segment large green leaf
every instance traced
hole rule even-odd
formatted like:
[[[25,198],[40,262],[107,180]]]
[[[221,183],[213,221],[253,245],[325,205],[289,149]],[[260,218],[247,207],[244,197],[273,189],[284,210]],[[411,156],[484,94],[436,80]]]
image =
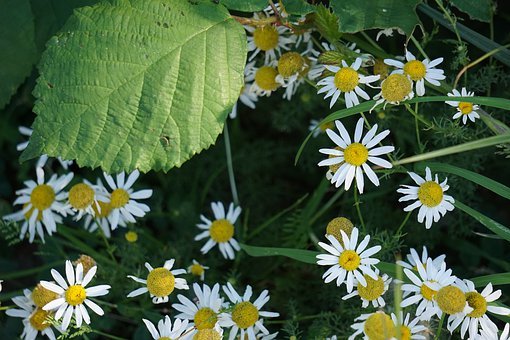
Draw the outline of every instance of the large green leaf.
[[[487,0],[451,0],[451,3],[460,10],[465,13],[466,13],[473,19],[486,22],[490,22],[492,16],[491,1]]]
[[[69,159],[76,159],[80,166],[101,167],[107,172],[131,171],[136,168],[146,172],[151,169],[167,171],[174,166],[179,166],[192,156],[214,143],[223,126],[226,116],[237,99],[242,85],[246,53],[246,38],[242,26],[232,19],[225,7],[208,1],[113,0],[93,6],[78,9],[63,28],[61,33],[51,39],[40,63],[41,74],[34,92],[37,100],[34,111],[38,114],[29,146],[22,156],[23,161],[44,153]]]
[[[286,12],[292,15],[304,15],[310,13],[314,11],[315,7],[309,4],[304,0],[282,0],[282,4],[284,5],[285,9]]]
[[[261,11],[269,5],[268,0],[220,0],[220,3],[227,7],[229,9],[238,11],[249,12]]]
[[[28,0],[0,0],[0,20],[1,24],[0,35],[0,60],[2,64],[0,68],[0,109],[6,105],[19,86],[31,72],[33,64],[36,62],[37,54],[36,48],[34,42],[34,23],[30,5]]]
[[[330,3],[335,13],[339,18],[339,28],[341,32],[349,33],[353,33],[368,29],[382,29],[395,27],[399,27],[409,35],[416,25],[420,23],[419,19],[415,11],[416,7],[422,0],[402,0],[398,1],[392,0],[363,0],[357,1],[331,0]]]

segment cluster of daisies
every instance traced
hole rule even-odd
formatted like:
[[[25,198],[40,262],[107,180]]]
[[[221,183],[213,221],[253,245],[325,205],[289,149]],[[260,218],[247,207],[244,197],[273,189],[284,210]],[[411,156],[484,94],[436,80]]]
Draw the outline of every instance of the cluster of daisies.
[[[354,183],[360,193],[363,193],[365,184],[364,175],[375,185],[380,186],[379,178],[370,165],[370,163],[381,169],[392,169],[392,164],[379,156],[391,153],[396,149],[392,146],[386,146],[380,145],[384,138],[388,136],[391,131],[387,130],[377,133],[377,124],[373,125],[364,136],[363,129],[365,122],[364,118],[360,118],[356,125],[352,140],[344,125],[339,121],[334,122],[339,133],[337,133],[331,129],[326,129],[327,135],[336,146],[332,148],[323,148],[318,151],[328,156],[328,158],[319,162],[318,166],[328,166],[326,178],[337,187],[343,184],[346,191]],[[454,209],[454,198],[444,193],[449,189],[446,179],[440,183],[437,173],[434,177],[427,166],[424,178],[410,171],[409,175],[416,185],[403,185],[396,191],[404,195],[399,200],[400,202],[415,201],[403,209],[409,211],[419,208],[418,221],[425,224],[426,228],[430,228],[433,222],[438,222],[441,216]]]
[[[196,283],[193,286],[194,295],[191,299],[181,294],[177,295],[178,302],[171,305],[178,313],[173,320],[167,315],[155,325],[150,320],[142,319],[153,339],[184,339],[209,339],[218,340],[222,339],[224,330],[229,329],[229,340],[235,339],[239,333],[240,338],[252,340],[263,339],[267,340],[276,338],[277,333],[271,334],[264,325],[264,318],[280,316],[278,313],[263,310],[263,306],[270,300],[267,290],[262,291],[258,297],[254,298],[251,286],[247,286],[241,296],[230,283],[222,287],[217,283],[210,287],[206,284],[200,285]],[[40,281],[32,291],[25,289],[23,295],[12,299],[17,308],[7,309],[6,315],[22,318],[24,327],[21,337],[26,340],[34,340],[40,332],[52,340],[56,339],[55,334],[68,333],[71,328],[79,329],[84,324],[91,324],[90,310],[101,317],[105,312],[99,305],[103,303],[95,298],[109,294],[110,286],[102,284],[93,286],[90,285],[97,271],[95,260],[83,254],[76,262],[65,261],[65,277],[54,269],[50,270],[53,281]],[[144,280],[134,276],[127,276],[144,286],[129,293],[126,297],[134,297],[148,292],[155,304],[168,302],[170,295],[176,290],[189,290],[186,279],[175,277],[186,272],[184,269],[172,269],[175,259],[170,259],[161,267],[154,268],[148,263],[144,263],[149,272]]]
[[[152,189],[145,189],[136,191],[132,188],[140,173],[136,170],[127,176],[123,171],[114,178],[104,172],[104,176],[107,186],[99,179],[93,184],[85,179],[77,181],[71,185],[75,173],[71,172],[61,175],[53,174],[50,178],[46,178],[43,168],[48,160],[48,156],[42,156],[38,161],[36,167],[36,180],[29,180],[24,182],[25,188],[16,191],[18,198],[14,201],[14,205],[20,205],[21,209],[15,213],[4,216],[3,220],[21,222],[20,238],[23,239],[28,232],[29,243],[33,242],[37,234],[44,243],[45,233],[52,235],[57,229],[57,224],[63,223],[63,218],[70,216],[76,221],[84,219],[84,228],[92,232],[100,228],[106,237],[110,237],[112,231],[120,227],[126,227],[128,223],[136,223],[135,217],[144,217],[150,210],[148,205],[138,202],[137,200],[150,198],[152,194]],[[71,162],[59,160],[63,168],[67,170]],[[20,131],[25,134],[31,133],[30,129],[22,127]],[[26,148],[27,143],[18,144],[18,151]]]
[[[354,332],[349,340],[361,335],[369,339],[426,339],[431,330],[427,327],[434,318],[444,318],[447,323],[447,329],[452,333],[459,328],[462,340],[468,333],[468,339],[498,339],[498,327],[489,317],[487,313],[510,316],[510,308],[498,306],[495,302],[501,295],[501,290],[494,291],[491,282],[479,292],[472,281],[458,278],[452,274],[452,270],[447,268],[444,255],[431,259],[425,246],[421,255],[413,248],[405,261],[398,261],[397,264],[402,267],[408,281],[400,286],[403,297],[401,306],[406,312],[388,315],[383,310],[386,305],[384,295],[389,289],[392,279],[385,274],[381,274],[376,266],[380,261],[373,256],[381,250],[380,245],[369,247],[370,236],[366,235],[359,243],[359,230],[346,218],[341,217],[331,220],[326,229],[326,237],[329,243],[319,242],[319,246],[327,252],[317,255],[317,265],[330,266],[323,276],[325,283],[335,282],[337,286],[345,285],[347,294],[342,299],[346,300],[358,296],[361,301],[362,308],[374,307],[380,309],[374,312],[360,315],[352,326]],[[505,329],[508,333],[508,324]]]

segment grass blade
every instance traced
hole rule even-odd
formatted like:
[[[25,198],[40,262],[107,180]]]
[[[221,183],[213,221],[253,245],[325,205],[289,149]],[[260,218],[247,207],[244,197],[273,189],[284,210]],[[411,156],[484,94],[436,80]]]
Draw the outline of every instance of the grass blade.
[[[510,242],[510,229],[482,214],[475,210],[456,200],[454,204],[456,207],[474,218],[490,230],[501,237],[505,240]]]

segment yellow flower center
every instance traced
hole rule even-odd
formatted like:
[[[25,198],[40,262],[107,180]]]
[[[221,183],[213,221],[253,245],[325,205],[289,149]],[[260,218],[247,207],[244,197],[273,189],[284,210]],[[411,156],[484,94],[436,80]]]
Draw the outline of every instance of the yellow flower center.
[[[427,285],[423,284],[422,284],[420,288],[420,292],[423,297],[427,300],[432,301],[432,300],[437,293],[438,292],[428,287]]]
[[[331,235],[332,235],[339,241],[342,246],[344,247],[342,238],[341,233],[340,231],[344,231],[348,236],[350,236],[354,226],[352,222],[348,219],[344,217],[339,217],[335,218],[329,222],[326,228],[326,234]]]
[[[435,298],[437,302],[439,307],[444,313],[449,314],[455,314],[460,312],[464,309],[466,302],[466,297],[460,288],[453,286],[448,286],[440,289],[437,293]]]
[[[46,184],[42,184],[36,186],[32,191],[30,198],[30,202],[35,209],[42,211],[49,208],[55,199],[55,193],[52,187]]]
[[[360,264],[361,260],[360,256],[353,250],[345,250],[340,254],[339,259],[339,265],[343,268],[348,271],[352,271],[358,268]]]
[[[159,267],[154,269],[148,274],[147,279],[147,288],[151,294],[157,297],[162,297],[170,295],[173,291],[175,286],[175,278],[173,274],[167,269],[163,267]]]
[[[233,237],[234,233],[234,226],[228,220],[224,219],[220,219],[212,222],[209,232],[212,239],[218,243],[223,243],[229,241]]]
[[[86,298],[86,292],[84,288],[80,285],[72,285],[66,290],[65,295],[65,299],[68,304],[72,306],[74,306],[82,304]]]
[[[136,232],[132,231],[129,231],[125,233],[125,238],[128,242],[133,243],[135,243],[138,239],[138,234]]]
[[[481,317],[486,313],[487,309],[487,301],[480,293],[476,292],[469,292],[465,294],[468,305],[473,308],[473,311],[466,316],[474,318],[479,318]]]
[[[99,206],[99,211],[95,203],[93,206],[92,205],[96,217],[100,218],[104,218],[108,216],[110,213],[112,209],[112,207],[110,203],[99,201],[97,201],[97,202]]]
[[[190,268],[190,271],[192,275],[197,276],[201,276],[204,272],[205,271],[203,266],[199,264],[192,264]]]
[[[382,82],[381,87],[382,97],[387,101],[391,103],[403,101],[408,94],[412,91],[412,84],[410,80],[405,75],[399,74],[391,74]]]
[[[32,292],[31,296],[34,303],[37,307],[41,307],[41,308],[58,297],[58,294],[45,288],[39,283],[37,285]]]
[[[277,70],[275,68],[268,66],[261,66],[257,71],[255,75],[255,81],[259,88],[263,90],[269,91],[273,91],[277,89],[279,85],[275,79],[278,74]]]
[[[365,322],[364,327],[364,332],[367,337],[371,340],[385,340],[390,339],[395,336],[395,327],[392,320],[388,315],[383,312],[376,312],[369,317]]]
[[[123,189],[119,188],[114,190],[111,194],[110,204],[112,208],[113,209],[120,208],[124,206],[128,203],[130,197],[127,191]]]
[[[244,329],[254,325],[257,321],[259,317],[258,309],[250,302],[246,301],[245,302],[241,302],[235,305],[232,311],[232,320],[236,323],[239,328]]]
[[[353,143],[349,145],[348,145],[346,149],[344,151],[344,156],[345,162],[355,166],[360,166],[366,162],[368,158],[368,150],[365,146],[360,143]]]
[[[34,313],[30,316],[29,320],[30,324],[34,329],[38,331],[42,331],[49,327],[50,327],[50,323],[46,322],[47,317],[53,312],[49,311],[45,311],[41,308],[37,308]]]
[[[279,74],[286,78],[291,76],[301,71],[305,65],[305,61],[303,57],[299,53],[295,52],[287,52],[282,55],[278,61],[278,70]]]
[[[418,197],[421,203],[427,207],[434,207],[438,205],[442,202],[443,196],[443,190],[439,184],[434,181],[428,181],[422,184],[421,184],[418,190]]]
[[[386,78],[388,75],[389,71],[389,67],[387,64],[386,65],[382,59],[376,59],[373,67],[373,71],[374,75],[380,75],[380,79],[382,80]]]
[[[324,132],[328,129],[333,129],[334,127],[335,126],[333,121],[325,123],[319,125],[319,129]]]
[[[420,61],[416,60],[413,60],[406,63],[403,68],[405,74],[409,75],[412,80],[415,81],[419,80],[424,78],[426,73],[426,68],[424,64]]]
[[[82,254],[77,260],[72,263],[76,266],[80,263],[82,264],[84,276],[92,267],[96,266],[96,261],[91,257],[87,255]]]
[[[368,275],[364,275],[365,280],[366,278],[367,285],[365,288],[362,284],[358,284],[357,289],[360,297],[366,300],[371,301],[376,299],[380,297],[384,292],[384,281],[379,275],[377,280],[375,280]]]
[[[214,329],[202,329],[204,330],[200,330],[194,335],[193,340],[221,340],[222,336]]]
[[[343,92],[349,92],[353,91],[359,82],[359,76],[357,72],[353,69],[349,67],[343,67],[335,74],[334,79],[334,83],[337,89]]]
[[[263,51],[268,51],[273,49],[277,47],[279,38],[279,34],[276,28],[271,25],[256,28],[253,34],[254,42],[256,47]]]
[[[398,336],[400,333],[400,337],[398,337],[398,339],[403,340],[411,340],[411,331],[409,327],[404,325],[400,325],[399,330],[398,330],[396,335]]]
[[[205,329],[209,329],[214,328],[215,325],[217,321],[218,320],[217,315],[212,309],[205,307],[200,309],[195,313],[194,318],[195,327],[199,330]]]
[[[167,336],[163,337],[159,337],[158,340],[173,340],[169,337],[165,337]]]
[[[471,103],[465,102],[461,102],[458,104],[458,108],[461,112],[461,113],[466,115],[472,112],[473,110],[473,104]]]
[[[69,204],[76,209],[84,209],[88,207],[93,204],[94,200],[95,194],[94,190],[88,185],[84,183],[80,183],[75,185],[70,189],[69,194]]]

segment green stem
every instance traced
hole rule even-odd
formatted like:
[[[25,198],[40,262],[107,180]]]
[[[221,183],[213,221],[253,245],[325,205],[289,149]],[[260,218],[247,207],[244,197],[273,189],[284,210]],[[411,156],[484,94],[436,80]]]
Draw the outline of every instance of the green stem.
[[[375,48],[381,51],[384,51],[374,40],[363,31],[362,30],[361,34],[367,41],[367,42]]]
[[[101,331],[96,330],[92,330],[92,333],[94,333],[110,339],[121,340],[128,340],[127,338],[119,337],[105,333]]]
[[[0,307],[0,311],[6,310],[18,307],[16,305],[12,305],[10,306],[2,306]]]
[[[362,231],[365,232],[366,230],[365,225],[361,212],[360,207],[360,203],[358,195],[357,185],[355,183],[354,190],[354,196],[355,204],[358,216],[359,219],[362,227]]]
[[[442,315],[440,319],[437,332],[435,338],[434,336],[434,340],[436,340],[440,339],[440,336],[442,329],[445,316],[445,313],[442,313]]]
[[[233,201],[236,206],[240,206],[234,173],[232,159],[231,148],[227,122],[225,122],[224,129],[224,136],[226,153],[227,163],[227,167],[229,178],[232,195],[233,197]]]
[[[101,237],[102,238],[106,248],[106,250],[113,262],[118,263],[114,255],[113,256],[113,251],[111,251],[111,247],[107,238],[103,230],[100,226],[101,226],[99,222],[96,217],[94,217],[96,224],[99,226]]]
[[[397,230],[396,235],[399,235],[403,228],[406,224],[410,217],[412,212],[410,211],[409,211],[406,216],[402,223],[400,225]]]
[[[427,59],[429,59],[428,55],[426,53],[422,47],[421,46],[421,45],[413,35],[412,34],[410,38],[411,40],[422,55]]]
[[[449,12],[443,5],[442,0],[436,0],[437,5],[438,5],[445,15],[452,26],[452,30],[453,29],[459,43],[462,43],[462,39],[461,39],[460,35],[456,26],[456,20],[454,20],[451,16]]]
[[[406,108],[413,116],[424,124],[429,128],[433,127],[432,126],[432,123],[427,120],[419,115],[418,113],[414,111],[408,103],[405,103],[405,106]]]

